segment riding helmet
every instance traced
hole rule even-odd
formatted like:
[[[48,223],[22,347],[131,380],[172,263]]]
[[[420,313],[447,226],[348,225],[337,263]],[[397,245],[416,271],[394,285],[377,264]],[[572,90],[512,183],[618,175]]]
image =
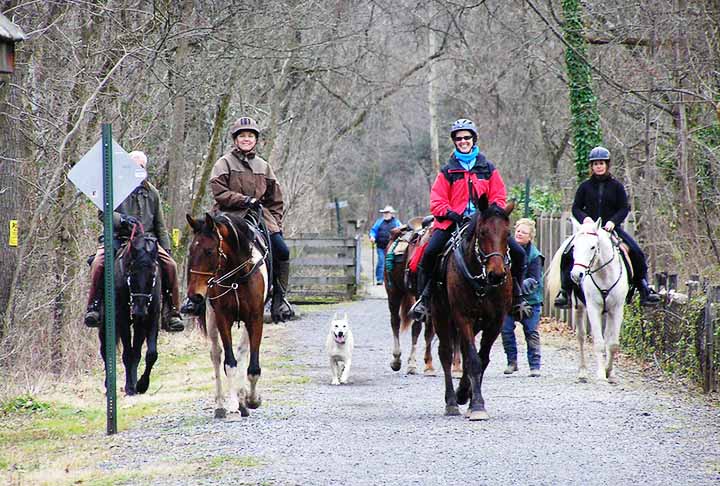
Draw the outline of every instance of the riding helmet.
[[[476,126],[473,121],[468,119],[462,118],[455,121],[452,125],[450,132],[451,139],[455,139],[454,138],[455,133],[459,131],[464,130],[470,131],[473,137],[473,142],[477,144],[478,134]]]
[[[260,131],[257,122],[253,118],[247,117],[239,117],[232,125],[230,131],[231,138],[234,140],[237,135],[240,131],[247,131],[254,132],[257,138],[259,137]]]
[[[603,160],[609,163],[610,159],[610,154],[609,150],[602,146],[598,146],[593,148],[590,153],[587,160],[591,163],[596,160]]]

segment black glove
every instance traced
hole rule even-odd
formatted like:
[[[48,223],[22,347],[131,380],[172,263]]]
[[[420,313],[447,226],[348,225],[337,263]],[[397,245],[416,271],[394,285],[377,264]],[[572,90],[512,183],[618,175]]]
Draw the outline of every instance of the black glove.
[[[514,305],[512,309],[512,315],[515,320],[520,321],[531,316],[533,311],[531,306],[524,300],[521,300],[518,304]]]
[[[133,216],[129,215],[121,215],[120,222],[121,225],[129,227],[140,224],[140,220],[137,218]]]
[[[247,208],[252,209],[258,209],[261,205],[260,201],[257,199],[252,197],[248,197],[245,203]]]
[[[461,215],[451,210],[448,210],[445,216],[447,220],[448,219],[449,219],[459,225],[462,222],[463,218]]]
[[[529,277],[525,279],[524,280],[521,286],[521,291],[523,295],[525,295],[529,294],[534,291],[538,284],[538,282],[534,279],[535,278]]]

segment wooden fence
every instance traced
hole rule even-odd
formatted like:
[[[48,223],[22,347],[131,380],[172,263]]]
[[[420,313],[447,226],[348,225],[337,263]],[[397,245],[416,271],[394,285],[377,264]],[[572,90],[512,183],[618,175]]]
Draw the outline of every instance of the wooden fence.
[[[360,239],[356,237],[324,237],[313,235],[304,235],[299,237],[285,239],[291,253],[290,291],[289,295],[291,302],[318,302],[353,298],[356,294],[360,284],[360,274],[361,248]]]

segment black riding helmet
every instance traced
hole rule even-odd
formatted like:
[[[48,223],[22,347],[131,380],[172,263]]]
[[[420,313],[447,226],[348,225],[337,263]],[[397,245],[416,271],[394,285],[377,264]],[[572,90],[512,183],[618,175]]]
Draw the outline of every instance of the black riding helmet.
[[[609,150],[604,147],[600,146],[595,146],[590,152],[588,159],[589,164],[596,160],[604,160],[609,167],[610,164],[610,154]]]

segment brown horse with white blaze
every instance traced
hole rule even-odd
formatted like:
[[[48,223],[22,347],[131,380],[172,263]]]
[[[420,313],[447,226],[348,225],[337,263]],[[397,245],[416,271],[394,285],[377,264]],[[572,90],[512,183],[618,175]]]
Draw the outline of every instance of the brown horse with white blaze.
[[[512,298],[512,280],[507,240],[510,226],[509,215],[515,206],[512,202],[504,209],[493,204],[488,207],[486,198],[482,197],[476,205],[478,209],[460,244],[450,256],[443,272],[445,284],[444,289],[432,292],[431,314],[439,342],[439,357],[444,370],[446,415],[460,415],[458,404],[470,403],[466,416],[471,420],[484,420],[489,418],[481,391],[483,375],[489,363],[490,350],[500,332],[504,318],[510,311]],[[451,369],[453,347],[458,339],[463,359],[463,374],[456,393],[453,387]],[[475,335],[482,331],[479,352],[475,343]]]
[[[215,418],[224,418],[227,410],[247,416],[250,408],[258,408],[262,402],[256,386],[261,373],[259,353],[263,330],[264,305],[269,292],[269,285],[267,263],[268,251],[256,243],[255,233],[243,219],[222,213],[214,216],[206,213],[204,218],[193,219],[189,214],[186,218],[193,230],[193,239],[189,247],[187,300],[183,310],[198,315],[202,329],[211,342],[211,357],[214,367],[216,385],[215,404]],[[235,322],[242,323],[238,353],[239,363],[233,351],[232,329]],[[227,403],[223,396],[220,369],[221,342],[224,355],[224,369],[228,384]],[[209,304],[203,313],[203,304],[207,298]]]

